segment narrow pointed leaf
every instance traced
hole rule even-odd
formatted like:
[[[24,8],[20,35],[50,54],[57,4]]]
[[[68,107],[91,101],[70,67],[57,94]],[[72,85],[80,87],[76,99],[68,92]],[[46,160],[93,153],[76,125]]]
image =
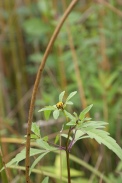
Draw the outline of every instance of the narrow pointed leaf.
[[[66,100],[66,102],[70,100],[77,92],[78,91],[73,91],[75,92],[70,93]]]
[[[92,103],[91,105],[84,109],[80,114],[79,118],[82,120],[81,118],[82,118],[89,112],[93,105]]]
[[[37,112],[40,112],[48,110],[55,110],[55,106],[48,106],[46,107],[41,109]]]
[[[45,119],[48,120],[50,116],[51,112],[51,110],[45,110],[44,113]]]
[[[78,140],[89,138],[90,138],[89,135],[83,135],[85,136],[81,136]]]
[[[49,179],[49,177],[45,177],[43,181],[41,182],[44,183],[48,183]]]
[[[73,102],[69,101],[67,101],[66,104],[69,105],[73,105]]]
[[[39,137],[42,136],[40,134],[40,130],[38,125],[36,123],[32,123],[31,131]]]
[[[90,136],[88,137],[93,138],[100,144],[102,143],[103,144],[109,148],[111,150],[122,160],[122,149],[116,142],[112,137],[110,137],[108,132],[101,130],[97,129],[93,129],[89,131],[86,131],[86,133]]]
[[[65,92],[66,91],[64,91],[60,93],[59,98],[59,102],[62,102]]]
[[[34,134],[31,134],[31,139],[36,139],[40,138],[40,137]]]
[[[85,121],[89,121],[93,118],[86,118],[88,117],[84,118]]]
[[[56,135],[55,142],[54,141],[55,144],[59,141],[60,135],[58,135],[60,134]]]
[[[101,128],[102,125],[105,129],[106,124],[107,125],[109,124],[107,122],[99,121],[89,121],[91,122],[86,122],[82,124],[82,128],[91,127],[97,128]]]
[[[75,121],[71,121],[66,124],[68,126],[75,126],[76,124],[76,122]]]
[[[36,141],[39,146],[44,149],[50,151],[56,150],[57,148],[50,146],[48,143],[41,139],[37,139],[37,141]]]
[[[76,141],[82,136],[86,133],[81,130],[77,130],[75,136],[75,141]]]
[[[58,119],[59,115],[59,110],[57,108],[53,113],[53,115],[54,119]]]
[[[29,174],[31,174],[31,173],[33,169],[44,156],[48,153],[50,153],[48,152],[50,151],[46,152],[42,154],[37,158],[35,160],[32,165],[31,165]]]
[[[24,148],[21,152],[16,155],[11,161],[6,164],[6,167],[8,167],[12,165],[13,164],[18,164],[18,163],[26,158],[26,149]],[[41,150],[33,148],[30,148],[30,156],[32,156],[46,152],[44,151],[46,150]],[[4,168],[1,170],[2,171]]]
[[[82,112],[84,111],[82,111],[79,116],[80,121],[81,120],[84,120],[85,116],[86,115]]]
[[[107,124],[108,126],[108,123],[101,121],[96,121],[98,122],[94,121],[89,121],[91,122],[85,122],[78,125],[77,124],[77,129],[85,130],[86,131],[90,131],[92,129],[99,129],[97,128],[101,129],[99,128],[105,128],[106,126]]]
[[[65,110],[66,111],[64,111],[67,117],[72,120],[75,120],[75,117],[70,114],[70,113]]]
[[[73,113],[76,118],[78,119],[78,116],[76,112]]]

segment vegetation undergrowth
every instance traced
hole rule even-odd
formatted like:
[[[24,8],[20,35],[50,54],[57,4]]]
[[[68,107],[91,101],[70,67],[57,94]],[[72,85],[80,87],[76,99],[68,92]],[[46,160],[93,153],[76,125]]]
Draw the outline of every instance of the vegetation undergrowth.
[[[90,112],[90,116],[97,121],[101,120],[109,122],[109,125],[106,125],[106,131],[110,133],[112,137],[116,139],[118,144],[122,145],[121,135],[122,136],[122,81],[121,76],[122,72],[121,59],[121,44],[122,36],[121,32],[122,22],[122,4],[120,0],[98,1],[85,0],[79,1],[74,9],[68,17],[66,22],[63,26],[52,48],[45,68],[44,75],[41,80],[37,95],[33,111],[34,121],[38,122],[41,118],[41,134],[43,138],[43,132],[49,134],[49,142],[58,130],[55,128],[60,128],[62,118],[54,121],[51,118],[47,124],[42,113],[37,113],[38,109],[50,104],[56,103],[59,91],[67,90],[66,97],[71,91],[78,90],[78,94],[75,99],[73,110],[80,114],[81,108],[84,109],[89,104],[94,103],[94,106]],[[1,51],[0,56],[1,60],[0,65],[0,144],[2,147],[0,150],[0,168],[20,151],[21,147],[18,149],[19,144],[23,141],[23,135],[25,131],[28,114],[29,100],[31,96],[33,86],[33,82],[48,43],[53,31],[61,19],[63,12],[71,1],[67,0],[33,0],[25,0],[20,3],[14,0],[5,0],[0,4],[1,14],[1,37],[0,45]],[[113,153],[102,146],[96,146],[95,140],[90,144],[88,138],[80,141],[72,148],[70,153],[75,154],[78,158],[74,159],[76,163],[74,165],[70,155],[71,165],[70,171],[76,182],[81,181],[81,176],[78,170],[85,174],[82,181],[87,182],[97,182],[95,175],[107,182],[109,180],[118,183],[122,183],[122,162],[118,162],[118,158]],[[44,160],[37,164],[43,168],[43,174],[50,177],[51,183],[57,178],[57,183],[62,176],[62,181],[67,182],[66,175],[66,162],[63,162],[59,159],[64,159],[63,150],[50,154],[51,161],[48,161],[49,165],[54,160],[54,165],[50,167],[43,167],[47,164]],[[13,170],[5,168],[1,173],[0,181],[7,183],[7,176],[10,183],[16,178],[21,178],[20,182],[25,182],[25,176],[22,170],[20,175],[16,169],[25,170],[25,167],[10,165]],[[31,178],[35,177],[42,180],[41,173],[38,168],[31,171],[37,174],[32,174]],[[62,175],[55,177],[59,169],[58,164],[62,163]],[[66,139],[60,139],[59,145],[66,146]],[[29,166],[27,165],[26,169],[29,176]],[[30,165],[32,160],[29,156],[29,152],[26,153],[30,159]],[[82,164],[83,169],[79,169]],[[105,172],[105,178],[104,176],[102,172]],[[60,115],[64,115],[61,111]],[[55,162],[53,155],[55,154]],[[30,137],[30,132],[27,136]],[[24,164],[21,161],[20,165]],[[56,124],[51,126],[50,124]],[[119,166],[115,169],[118,164]]]
[[[39,126],[35,123],[32,123],[31,134],[31,140],[34,141],[38,148],[30,148],[30,156],[33,156],[38,155],[38,156],[33,162],[31,166],[29,171],[29,175],[31,174],[35,167],[41,160],[46,155],[51,152],[60,151],[65,151],[66,155],[67,169],[67,182],[70,183],[76,180],[72,178],[71,179],[70,168],[70,160],[69,156],[71,152],[72,149],[77,141],[88,138],[95,139],[99,144],[103,144],[109,148],[112,151],[122,160],[122,150],[121,148],[105,129],[106,125],[108,125],[108,123],[107,122],[99,121],[92,121],[90,117],[87,117],[88,112],[90,111],[93,105],[93,104],[90,105],[78,114],[77,113],[77,112],[70,113],[68,110],[68,105],[73,105],[73,103],[71,99],[77,92],[75,91],[69,94],[65,100],[64,102],[63,96],[64,98],[65,91],[64,91],[60,93],[59,97],[59,101],[55,105],[51,106],[47,106],[39,110],[38,112],[42,112],[43,110],[46,119],[49,119],[52,111],[54,120],[57,120],[62,114],[64,118],[64,122],[60,131],[56,136],[54,140],[54,142],[51,142],[47,134],[47,136],[42,137]],[[16,155],[16,157],[6,164],[6,167],[12,167],[10,166],[15,165],[17,166],[26,156],[25,151],[25,147],[20,153]],[[48,183],[50,178],[46,177],[45,177],[43,181],[42,182],[44,183]],[[109,182],[109,181],[106,177],[102,178],[107,182]],[[62,141],[62,137],[66,139]],[[3,167],[1,171],[5,169]]]

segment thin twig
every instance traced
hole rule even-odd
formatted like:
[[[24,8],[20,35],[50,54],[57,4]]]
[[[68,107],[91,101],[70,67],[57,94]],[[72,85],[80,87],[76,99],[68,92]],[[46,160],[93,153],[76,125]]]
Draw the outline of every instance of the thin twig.
[[[50,52],[54,42],[64,22],[71,11],[75,5],[78,1],[79,0],[72,0],[72,1],[68,7],[63,15],[63,16],[60,22],[57,26],[51,38],[47,47],[44,55],[38,70],[34,86],[31,99],[29,112],[28,119],[27,137],[26,146],[26,159],[25,163],[26,167],[26,183],[30,183],[29,169],[30,165],[30,157],[29,159],[30,153],[30,139],[31,129],[33,114],[35,101],[38,88],[42,73],[43,70],[46,62],[46,60]]]

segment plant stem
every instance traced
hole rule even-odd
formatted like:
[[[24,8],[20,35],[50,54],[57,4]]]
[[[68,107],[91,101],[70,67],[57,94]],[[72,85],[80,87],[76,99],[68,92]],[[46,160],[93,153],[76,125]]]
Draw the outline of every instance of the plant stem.
[[[66,153],[66,157],[67,163],[67,167],[68,179],[68,183],[71,183],[70,174],[70,170],[69,157],[69,150],[67,148]]]
[[[64,147],[60,145],[55,144],[51,142],[47,141],[47,143],[53,145],[55,147],[57,147],[61,150],[65,150],[65,147]]]
[[[73,139],[70,144],[69,141],[70,135],[72,131],[76,126],[72,127],[70,127],[68,133],[68,135],[66,144],[66,148],[65,152],[66,150],[66,155],[67,167],[68,181],[68,183],[71,183],[70,170],[69,156],[69,153],[71,149],[74,138]]]
[[[75,132],[73,138],[68,147],[70,153],[70,151],[74,143],[76,132],[77,130],[75,128]],[[72,130],[76,127],[75,125],[73,129],[72,127]]]
[[[71,2],[63,15],[63,16],[60,22],[57,26],[50,40],[44,55],[38,70],[34,86],[31,99],[29,112],[28,119],[27,137],[26,144],[26,159],[25,163],[26,167],[26,183],[30,183],[29,169],[30,165],[30,157],[29,159],[30,153],[30,140],[31,128],[33,116],[34,107],[36,98],[36,96],[38,88],[42,73],[43,70],[48,56],[50,52],[56,38],[64,22],[71,11],[75,5],[78,1],[79,0],[75,0],[71,1]]]
[[[71,183],[70,173],[70,169],[69,156],[69,150],[68,145],[69,147],[69,142],[70,134],[72,130],[70,126],[70,128],[68,134],[68,136],[66,144],[66,155],[67,167],[68,181],[68,183]]]

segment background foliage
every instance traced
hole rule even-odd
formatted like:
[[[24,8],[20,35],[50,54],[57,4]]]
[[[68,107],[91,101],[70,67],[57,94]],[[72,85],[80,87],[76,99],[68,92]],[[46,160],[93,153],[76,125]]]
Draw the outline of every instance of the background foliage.
[[[122,26],[122,4],[120,0],[98,1],[87,0],[79,1],[77,5],[69,16],[62,29],[57,39],[49,57],[45,68],[38,92],[34,114],[34,121],[39,122],[43,131],[43,135],[50,134],[50,138],[53,138],[55,133],[60,130],[62,119],[55,123],[52,119],[46,124],[43,114],[36,112],[44,106],[57,103],[59,93],[65,90],[67,94],[78,89],[78,94],[74,101],[75,110],[80,111],[92,102],[94,106],[89,115],[95,120],[101,120],[109,122],[109,126],[106,130],[115,138],[120,146],[122,146],[122,109],[122,81],[121,77],[122,73],[122,66],[121,64],[122,54],[121,50],[122,38],[121,30]],[[46,47],[54,29],[70,1],[68,0],[21,0],[17,1],[13,0],[0,1],[0,89],[0,126],[1,142],[4,161],[8,162],[17,152],[18,147],[21,148],[21,139],[26,131],[26,125],[31,94],[37,70]],[[100,171],[105,174],[111,179],[121,182],[122,180],[121,174],[116,173],[115,170],[119,161],[117,157],[109,151],[98,145],[94,141],[82,140],[71,153],[84,160]],[[84,173],[84,183],[88,178],[91,182],[95,182],[90,172],[77,164],[72,162],[71,166],[77,170],[82,170]],[[58,156],[47,156],[47,161],[40,162],[45,167],[49,165],[49,161],[53,166],[57,167]],[[10,181],[21,178],[21,183],[24,179],[23,172],[16,174],[16,171],[8,170]],[[34,175],[40,181],[40,175]],[[121,171],[122,166],[116,170]],[[78,171],[76,176],[79,176]]]

